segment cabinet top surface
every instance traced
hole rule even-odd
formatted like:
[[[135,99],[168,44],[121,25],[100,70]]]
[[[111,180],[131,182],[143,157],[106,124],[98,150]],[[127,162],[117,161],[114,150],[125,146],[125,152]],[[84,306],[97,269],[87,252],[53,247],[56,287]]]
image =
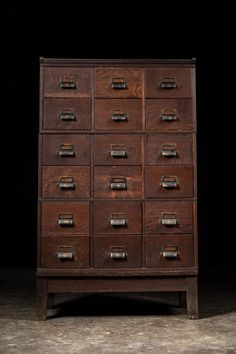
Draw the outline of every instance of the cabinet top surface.
[[[101,65],[105,66],[109,65],[132,65],[139,66],[152,65],[156,66],[161,65],[177,65],[177,66],[181,65],[194,66],[196,61],[196,58],[188,59],[86,59],[64,58],[45,58],[41,57],[40,60],[41,65],[45,66],[49,66],[53,65],[55,66],[66,65],[70,66],[71,65],[87,66],[89,65],[94,66]]]

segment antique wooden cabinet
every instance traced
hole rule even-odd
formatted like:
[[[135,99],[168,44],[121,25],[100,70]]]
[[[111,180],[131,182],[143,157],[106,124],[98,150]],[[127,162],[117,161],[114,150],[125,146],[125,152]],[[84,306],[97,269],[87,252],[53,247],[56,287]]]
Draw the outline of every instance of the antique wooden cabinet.
[[[39,321],[47,318],[48,294],[63,293],[155,292],[164,291],[186,292],[188,314],[190,318],[198,318],[197,281],[196,152],[196,121],[195,66],[194,60],[102,60],[42,59],[40,69],[39,179],[38,220],[37,315]]]

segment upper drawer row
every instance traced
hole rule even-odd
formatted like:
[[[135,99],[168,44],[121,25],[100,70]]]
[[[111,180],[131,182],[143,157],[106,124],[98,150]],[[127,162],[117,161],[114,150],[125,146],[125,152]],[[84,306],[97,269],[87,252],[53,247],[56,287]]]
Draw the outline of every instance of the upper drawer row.
[[[97,68],[95,72],[95,97],[118,98],[140,98],[144,96],[144,87],[145,89],[145,97],[150,98],[170,98],[174,97],[178,98],[183,97],[185,98],[192,97],[192,90],[193,86],[192,79],[192,68],[183,68],[167,67],[157,68],[149,67],[144,73],[144,69],[138,68]],[[45,97],[92,97],[93,70],[89,68],[57,67],[44,67],[44,84],[43,88]]]

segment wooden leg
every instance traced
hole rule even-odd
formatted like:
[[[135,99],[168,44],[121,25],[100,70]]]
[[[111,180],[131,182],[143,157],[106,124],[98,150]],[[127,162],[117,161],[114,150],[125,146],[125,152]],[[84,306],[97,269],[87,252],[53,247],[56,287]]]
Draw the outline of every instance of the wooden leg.
[[[178,292],[179,298],[179,306],[182,307],[186,307],[186,292],[184,291],[180,291]]]
[[[190,319],[197,319],[198,317],[198,296],[197,281],[197,277],[189,277],[186,279],[187,283],[187,309],[188,315]]]
[[[37,277],[37,320],[46,320],[47,316],[47,305],[48,295],[47,280],[48,279],[39,277],[38,279]]]

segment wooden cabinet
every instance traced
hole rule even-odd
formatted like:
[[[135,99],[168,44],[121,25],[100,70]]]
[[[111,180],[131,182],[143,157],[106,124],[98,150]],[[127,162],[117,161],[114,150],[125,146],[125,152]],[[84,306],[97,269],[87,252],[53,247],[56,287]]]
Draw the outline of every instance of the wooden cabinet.
[[[194,60],[114,60],[42,59],[40,65],[39,185],[38,212],[37,314],[37,319],[42,320],[47,318],[47,295],[57,293],[123,292],[153,292],[164,291],[187,292],[187,311],[190,318],[198,318],[197,276],[198,272],[197,258],[196,121],[195,66]]]

